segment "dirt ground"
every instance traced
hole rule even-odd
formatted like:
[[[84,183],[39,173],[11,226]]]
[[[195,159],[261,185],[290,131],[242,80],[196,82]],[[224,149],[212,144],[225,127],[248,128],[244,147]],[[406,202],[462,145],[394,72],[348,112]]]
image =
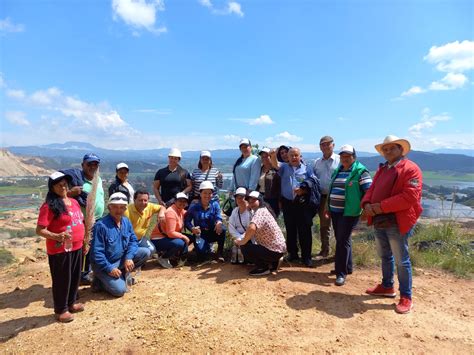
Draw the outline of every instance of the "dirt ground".
[[[72,323],[62,324],[54,322],[49,270],[45,256],[36,249],[44,245],[35,238],[26,238],[29,248],[22,245],[10,248],[21,262],[0,270],[0,353],[31,353],[85,352],[104,353],[196,352],[201,353],[245,352],[382,353],[474,353],[474,313],[473,282],[430,270],[417,270],[414,280],[414,311],[407,315],[399,315],[394,312],[395,299],[372,298],[364,293],[366,287],[378,281],[380,272],[376,269],[355,270],[342,288],[334,285],[334,276],[328,274],[332,264],[323,264],[311,269],[285,264],[279,274],[258,278],[247,277],[250,266],[236,266],[229,264],[208,264],[198,268],[186,266],[180,269],[162,270],[151,260],[137,277],[137,283],[123,298],[115,299],[102,293],[94,294],[87,286],[80,289],[81,301],[86,303],[86,311],[78,314]]]

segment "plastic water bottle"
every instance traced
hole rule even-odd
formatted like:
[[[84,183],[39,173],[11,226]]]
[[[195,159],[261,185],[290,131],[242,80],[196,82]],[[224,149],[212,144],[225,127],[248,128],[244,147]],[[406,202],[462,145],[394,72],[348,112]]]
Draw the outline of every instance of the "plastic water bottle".
[[[204,240],[202,239],[200,234],[197,234],[195,237],[195,241],[197,249],[202,250],[202,245],[203,247]]]
[[[66,232],[70,234],[70,237],[69,237],[65,239],[63,244],[64,246],[64,250],[67,252],[71,252],[72,250],[73,245],[72,240],[72,228],[69,224],[66,229]]]

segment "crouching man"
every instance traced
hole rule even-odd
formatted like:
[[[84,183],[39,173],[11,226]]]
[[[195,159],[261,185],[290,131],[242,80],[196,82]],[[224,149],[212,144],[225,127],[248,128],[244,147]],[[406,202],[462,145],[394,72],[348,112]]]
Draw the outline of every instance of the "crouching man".
[[[90,251],[92,268],[94,275],[94,280],[92,286],[95,291],[104,290],[112,295],[116,297],[121,297],[127,290],[127,278],[130,272],[134,269],[142,266],[150,256],[149,252],[147,248],[139,247],[137,239],[129,219],[123,216],[127,208],[128,198],[122,193],[118,192],[111,195],[108,201],[108,206],[109,214],[97,222],[94,227],[92,242]]]

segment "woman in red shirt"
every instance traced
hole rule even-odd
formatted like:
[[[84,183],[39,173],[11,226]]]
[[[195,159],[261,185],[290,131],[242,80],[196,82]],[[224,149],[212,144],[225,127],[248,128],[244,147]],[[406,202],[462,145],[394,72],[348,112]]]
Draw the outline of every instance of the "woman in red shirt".
[[[70,322],[75,318],[71,313],[84,311],[84,304],[76,303],[81,271],[82,250],[84,237],[84,218],[77,200],[67,197],[68,185],[71,177],[55,171],[49,178],[48,183],[48,191],[45,202],[40,208],[37,225],[36,233],[46,239],[46,246],[51,275],[55,317],[59,322]]]

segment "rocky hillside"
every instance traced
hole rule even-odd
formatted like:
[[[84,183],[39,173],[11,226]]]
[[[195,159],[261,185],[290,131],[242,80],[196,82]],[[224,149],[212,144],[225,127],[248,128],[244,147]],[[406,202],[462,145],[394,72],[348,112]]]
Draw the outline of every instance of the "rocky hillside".
[[[45,167],[43,159],[35,157],[28,157],[22,156],[22,157],[15,155],[7,150],[3,149],[0,149],[0,177],[25,176],[43,176],[51,174],[53,171]]]

